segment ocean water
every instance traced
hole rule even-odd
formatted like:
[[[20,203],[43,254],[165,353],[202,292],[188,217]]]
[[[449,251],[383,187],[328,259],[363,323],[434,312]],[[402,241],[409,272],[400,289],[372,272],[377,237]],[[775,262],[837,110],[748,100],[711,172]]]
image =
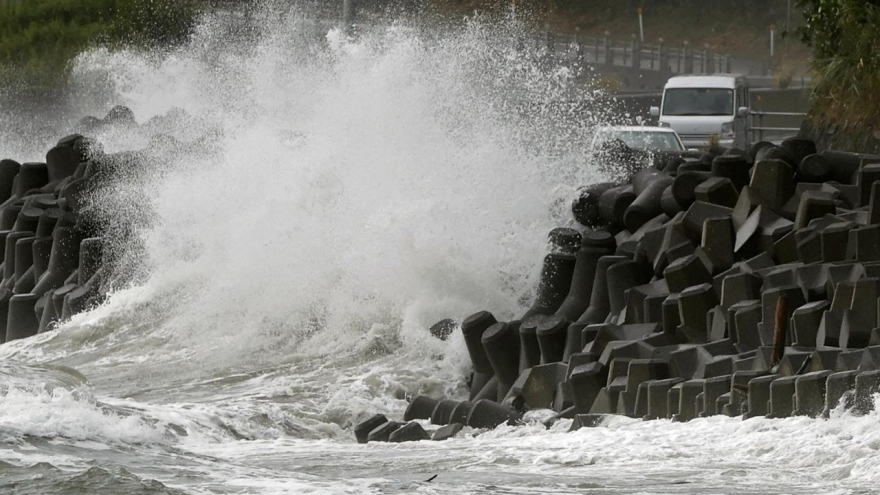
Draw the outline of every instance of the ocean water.
[[[95,135],[109,152],[150,149],[144,169],[93,200],[92,208],[109,222],[136,226],[134,243],[115,243],[121,276],[106,304],[73,318],[54,332],[0,346],[0,494],[124,493],[133,494],[465,493],[875,493],[880,479],[880,415],[835,410],[829,419],[704,418],[686,424],[614,418],[599,427],[568,433],[568,420],[547,429],[538,421],[491,431],[467,430],[451,441],[360,445],[354,442],[352,423],[376,412],[398,420],[412,395],[464,398],[469,362],[460,332],[443,342],[428,335],[431,323],[488,309],[500,318],[512,318],[530,304],[550,228],[570,224],[567,207],[576,187],[602,178],[583,157],[591,128],[620,118],[584,83],[591,75],[544,56],[524,24],[510,18],[475,18],[438,27],[401,18],[351,33],[311,24],[309,12],[266,5],[244,18],[208,14],[187,46],[160,52],[92,50],[76,59],[66,114],[28,135],[0,125],[3,155],[36,160],[84,114],[103,115],[114,103],[130,106],[141,124],[138,128],[106,127]]]

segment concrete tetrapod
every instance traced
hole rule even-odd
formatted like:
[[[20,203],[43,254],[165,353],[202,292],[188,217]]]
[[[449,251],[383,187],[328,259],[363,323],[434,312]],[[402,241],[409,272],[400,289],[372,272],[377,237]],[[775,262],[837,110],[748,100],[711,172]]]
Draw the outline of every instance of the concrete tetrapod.
[[[577,253],[581,246],[582,236],[580,232],[572,228],[558,227],[550,231],[548,235],[548,241],[551,252],[556,253],[573,255]]]
[[[0,288],[0,340],[7,343],[7,333],[8,313],[9,301],[13,295],[11,291]]]
[[[33,268],[33,254],[32,247],[35,237],[29,237],[18,240],[15,245],[15,252],[14,256],[15,262],[14,275],[15,283],[12,291],[16,294],[30,293],[35,285],[36,281]]]
[[[556,315],[563,316],[571,320],[576,320],[588,309],[592,295],[598,261],[603,256],[613,254],[611,249],[599,247],[584,247],[577,252],[575,268],[572,278],[572,282],[567,296],[555,313]]]
[[[368,437],[371,431],[380,426],[388,422],[388,420],[384,414],[377,414],[357,424],[354,429],[354,432],[358,443],[367,443]]]
[[[519,363],[519,373],[541,363],[541,355],[540,346],[537,336],[537,327],[548,318],[543,315],[535,315],[524,320],[519,327],[520,352]]]
[[[430,436],[418,422],[412,421],[392,431],[389,435],[388,441],[392,443],[396,443],[426,440],[431,440]]]
[[[459,423],[452,423],[435,430],[431,437],[431,440],[436,441],[443,441],[453,437],[463,429],[463,425]]]
[[[624,260],[610,266],[607,271],[607,289],[609,297],[609,310],[611,318],[615,318],[624,311],[626,303],[626,291],[649,282],[652,274],[645,266],[630,260]]]
[[[410,421],[418,419],[430,419],[433,412],[439,401],[424,395],[419,395],[414,398],[407,408],[404,414],[404,421]]]
[[[856,376],[855,385],[854,410],[859,413],[866,414],[875,408],[874,396],[880,391],[880,370],[873,370],[871,371],[865,371],[860,373]]]
[[[98,289],[94,284],[94,279],[84,285],[78,286],[68,293],[63,300],[61,319],[66,320],[77,314],[84,312],[92,308],[98,297]]]
[[[450,416],[450,424],[459,424],[463,425],[466,424],[469,415],[473,408],[474,403],[469,401],[462,401],[454,408]]]
[[[568,362],[572,355],[582,352],[584,346],[592,339],[585,331],[589,325],[582,323],[576,323],[570,323],[567,329],[565,347],[563,355],[563,361]]]
[[[707,172],[688,172],[677,174],[671,186],[671,193],[676,202],[679,206],[681,210],[687,210],[696,200],[695,190],[697,186],[707,179],[711,178],[711,173]]]
[[[794,415],[805,415],[816,417],[822,415],[825,409],[826,393],[826,385],[828,378],[833,372],[827,370],[807,373],[797,378],[795,382],[795,402]]]
[[[625,227],[631,232],[635,232],[647,222],[651,219],[663,213],[661,202],[661,197],[664,190],[672,184],[673,178],[667,174],[661,172],[650,176],[650,182],[643,188],[636,198],[629,206],[624,213],[623,219]]]
[[[828,416],[831,410],[841,406],[846,409],[852,408],[854,401],[854,393],[856,382],[856,378],[860,371],[852,371],[834,372],[829,375],[826,381],[825,398],[825,405],[823,415]]]
[[[666,419],[672,416],[668,406],[668,397],[670,389],[677,384],[683,382],[683,378],[676,377],[666,379],[654,380],[647,382],[648,396],[647,410],[644,419]]]
[[[18,175],[21,165],[16,161],[8,159],[0,160],[0,203],[6,202],[13,194],[15,183],[14,179]]]
[[[29,191],[36,190],[43,187],[49,183],[48,168],[45,163],[33,162],[29,162],[21,165],[17,178],[15,189],[13,195],[19,198],[26,196]]]
[[[568,254],[557,254],[551,253],[545,257],[534,303],[520,319],[524,321],[529,317],[535,315],[551,315],[559,309],[567,297],[571,286],[576,264],[576,256]]]
[[[13,225],[12,230],[19,232],[30,231],[35,232],[39,224],[40,219],[44,211],[39,208],[31,206],[24,206],[19,212]]]
[[[457,326],[456,321],[450,318],[445,318],[433,324],[429,329],[429,333],[434,337],[445,342],[447,340]],[[82,253],[81,251],[81,258],[80,265],[83,266]],[[83,269],[79,270],[82,274]]]
[[[599,217],[601,221],[615,231],[623,227],[624,223],[624,215],[627,209],[637,199],[632,185],[627,184],[621,186],[608,189],[601,194],[598,205],[599,213]]]
[[[551,316],[544,319],[536,328],[536,334],[541,356],[540,363],[545,364],[562,361],[564,355],[568,333],[567,331],[570,323],[568,319],[563,316]]]
[[[404,426],[400,423],[395,421],[388,421],[388,422],[378,425],[368,434],[367,439],[368,442],[388,442],[391,434],[402,426]]]
[[[54,323],[60,318],[60,314],[57,314],[55,310],[55,306],[52,301],[52,297],[54,296],[55,289],[52,289],[41,296],[36,305],[35,306],[35,311],[39,311],[41,308],[39,327],[38,333],[43,333],[51,329]]]
[[[38,334],[39,322],[34,311],[34,307],[40,296],[33,294],[21,294],[19,295],[14,295],[9,299],[6,330],[6,342],[18,339],[25,338]]]
[[[792,137],[784,139],[780,144],[780,147],[787,152],[790,157],[791,155],[794,164],[798,164],[806,157],[815,154],[817,150],[815,142],[811,139],[799,137]]]
[[[738,191],[730,179],[719,177],[713,177],[703,182],[695,188],[695,197],[697,201],[714,204],[730,208],[735,208],[738,198]]]
[[[675,198],[672,185],[670,185],[662,192],[660,200],[660,204],[664,214],[671,218],[682,211],[682,207]]]
[[[502,424],[507,424],[512,425],[520,418],[520,414],[513,410],[505,406],[492,401],[484,400],[480,400],[475,403],[467,419],[467,425],[474,428],[494,428]]]
[[[495,318],[491,313],[485,311],[480,311],[466,318],[463,322],[461,328],[472,364],[474,368],[474,377],[471,385],[470,396],[472,400],[483,388],[487,384],[494,374],[493,370],[482,344],[482,336],[487,329],[497,322]]]
[[[47,172],[49,182],[56,182],[73,175],[79,165],[81,157],[71,146],[62,145],[54,147],[48,151],[46,156]]]
[[[61,219],[65,216],[65,212],[57,208],[49,208],[51,209],[44,210],[41,215],[36,230],[36,237],[47,237],[51,238],[53,232]]]
[[[440,425],[445,425],[449,423],[452,413],[459,403],[456,401],[445,399],[439,401],[432,412],[430,418],[431,424]]]
[[[744,156],[732,155],[721,155],[714,158],[712,164],[711,172],[714,177],[726,178],[729,179],[738,191],[748,184],[750,179],[749,174],[750,166],[747,160]]]
[[[519,333],[516,328],[505,322],[497,322],[483,333],[482,344],[493,371],[498,380],[498,391],[496,400],[500,401],[507,393],[519,375],[520,347]]]
[[[16,244],[19,239],[33,238],[34,233],[30,231],[25,232],[11,232],[6,236],[5,243],[5,253],[3,267],[3,287],[11,290],[14,286],[15,280],[16,255]]]
[[[599,203],[601,195],[606,191],[620,185],[615,183],[605,182],[582,187],[578,191],[571,208],[574,217],[577,222],[587,227],[599,227],[602,223],[602,219],[600,218]]]
[[[54,308],[54,312],[56,316],[56,321],[60,321],[63,319],[64,307],[64,299],[78,287],[73,283],[66,283],[53,291],[51,302]]]
[[[98,237],[83,239],[80,244],[80,252],[78,285],[85,285],[96,273],[102,267],[103,258],[104,240]]]
[[[768,418],[785,418],[791,416],[794,411],[794,400],[796,380],[800,377],[794,376],[785,376],[772,381],[770,385],[770,394],[769,411],[767,415]]]
[[[612,256],[603,256],[598,260],[589,307],[580,317],[577,321],[579,323],[591,324],[604,322],[610,311],[609,293],[608,292],[607,272],[610,267],[618,262],[628,260],[628,257],[614,255]]]
[[[40,278],[33,291],[38,296],[51,289],[60,287],[64,282],[77,268],[79,261],[79,248],[81,240],[79,234],[70,227],[56,228],[53,234],[53,239],[51,253],[46,271]],[[34,260],[36,265],[37,256],[35,252]],[[35,241],[35,251],[36,246],[39,241]]]
[[[22,208],[22,202],[20,201],[13,204],[7,204],[0,209],[0,231],[4,232],[12,231],[19,214]]]

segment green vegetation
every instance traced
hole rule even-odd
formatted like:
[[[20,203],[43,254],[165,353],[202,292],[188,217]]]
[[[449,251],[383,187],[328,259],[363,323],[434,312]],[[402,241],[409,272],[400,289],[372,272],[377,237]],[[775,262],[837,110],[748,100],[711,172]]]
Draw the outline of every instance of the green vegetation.
[[[814,55],[813,66],[814,75],[813,118],[821,122],[835,122],[847,129],[849,133],[858,133],[864,135],[880,131],[880,59],[877,55],[880,51],[880,0],[798,0],[804,10],[805,24],[799,31],[802,40],[812,47]]]
[[[192,1],[188,0],[23,0],[0,4],[0,83],[13,83],[17,81],[27,81],[29,85],[56,86],[64,80],[70,60],[84,49],[95,44],[147,46],[172,44],[186,38],[193,25],[196,11]]]
[[[807,71],[809,49],[792,37],[780,39],[784,30],[793,30],[803,23],[801,12],[791,0],[515,0],[516,11],[521,19],[532,22],[539,28],[545,27],[562,36],[602,37],[607,30],[613,39],[626,40],[639,32],[637,9],[642,8],[645,40],[655,44],[661,37],[668,46],[681,46],[685,40],[693,47],[704,47],[707,43],[713,52],[749,59],[766,60],[773,66],[788,65],[797,67],[798,71]],[[421,3],[442,14],[464,16],[478,12],[497,15],[509,13],[514,0],[430,0]],[[770,59],[769,28],[775,24],[779,35],[775,59]],[[381,0],[362,0],[365,6]]]

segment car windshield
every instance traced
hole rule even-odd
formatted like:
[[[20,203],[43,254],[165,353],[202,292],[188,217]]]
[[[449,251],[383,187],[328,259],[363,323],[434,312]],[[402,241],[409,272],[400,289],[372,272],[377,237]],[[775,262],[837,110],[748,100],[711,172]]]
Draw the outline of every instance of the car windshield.
[[[665,90],[662,115],[679,116],[710,116],[733,115],[734,100],[733,95],[733,90],[729,89],[705,88],[678,88]]]
[[[672,132],[641,130],[608,130],[600,132],[596,139],[596,143],[601,146],[601,143],[615,139],[621,139],[628,147],[641,150],[664,151],[682,151],[683,149],[679,141]]]

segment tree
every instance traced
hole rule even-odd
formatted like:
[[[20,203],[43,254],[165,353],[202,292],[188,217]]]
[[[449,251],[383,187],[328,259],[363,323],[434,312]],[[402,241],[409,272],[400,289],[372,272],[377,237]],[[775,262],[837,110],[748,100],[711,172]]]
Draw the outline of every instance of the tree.
[[[880,62],[876,55],[880,50],[880,0],[798,0],[798,5],[804,9],[805,25],[798,30],[801,39],[812,48],[814,56],[813,65],[814,79],[813,102],[813,117],[818,120],[837,122],[849,128],[851,132],[874,132],[880,120]]]

